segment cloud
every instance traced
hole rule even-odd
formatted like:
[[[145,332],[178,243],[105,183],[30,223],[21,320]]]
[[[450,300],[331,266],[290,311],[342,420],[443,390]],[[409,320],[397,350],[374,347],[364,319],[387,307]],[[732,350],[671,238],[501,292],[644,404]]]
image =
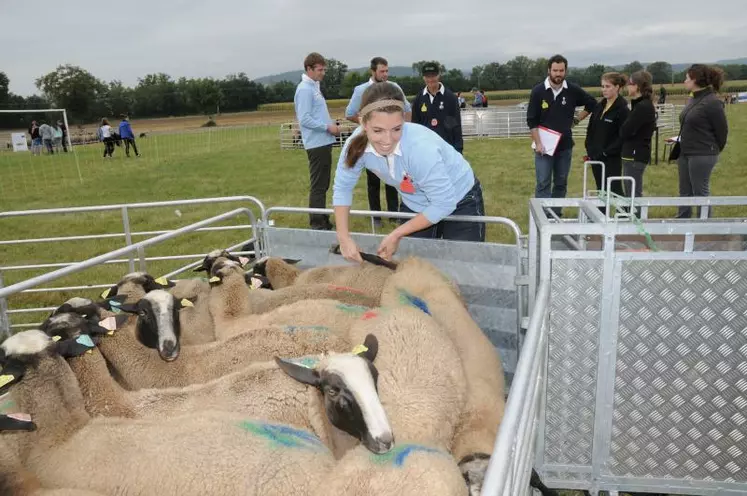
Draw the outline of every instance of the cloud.
[[[563,3],[547,0],[520,1],[508,4],[491,0],[475,0],[460,3],[432,0],[359,2],[282,0],[270,1],[225,0],[221,2],[130,0],[126,4],[73,0],[40,4],[34,13],[27,4],[15,2],[2,6],[3,28],[0,32],[0,69],[11,78],[11,91],[25,95],[37,92],[33,80],[65,63],[79,65],[105,81],[117,79],[131,86],[147,73],[164,72],[174,77],[222,76],[243,71],[253,78],[300,68],[304,56],[312,50],[343,61],[350,67],[366,66],[373,55],[386,56],[392,65],[407,65],[422,59],[438,59],[450,67],[466,68],[491,61],[503,62],[519,54],[535,57],[564,53],[573,65],[626,63],[633,60],[682,62],[705,61],[747,56],[747,21],[738,13],[744,9],[743,0],[721,0],[716,8],[707,8],[697,0],[627,0],[621,3],[576,0]]]

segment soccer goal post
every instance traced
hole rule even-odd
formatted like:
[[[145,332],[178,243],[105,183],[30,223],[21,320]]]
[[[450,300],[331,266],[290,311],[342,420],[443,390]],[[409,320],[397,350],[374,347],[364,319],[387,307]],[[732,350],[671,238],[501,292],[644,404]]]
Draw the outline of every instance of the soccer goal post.
[[[8,110],[0,109],[0,114],[36,114],[57,113],[61,113],[66,132],[65,138],[67,142],[67,146],[72,152],[72,147],[71,134],[67,117],[66,109],[53,109],[18,109]]]

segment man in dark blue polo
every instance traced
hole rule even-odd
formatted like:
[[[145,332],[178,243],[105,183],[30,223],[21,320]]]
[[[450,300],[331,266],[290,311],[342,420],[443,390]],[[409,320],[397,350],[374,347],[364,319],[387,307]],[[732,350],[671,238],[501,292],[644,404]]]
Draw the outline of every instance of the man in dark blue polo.
[[[545,81],[535,86],[531,93],[527,111],[527,124],[530,129],[535,152],[536,185],[535,198],[566,198],[567,186],[574,143],[572,137],[572,127],[589,115],[596,105],[596,100],[579,86],[565,80],[568,64],[567,59],[561,55],[556,55],[548,60],[548,75]],[[561,133],[561,137],[552,155],[548,155],[540,139],[539,126]],[[581,106],[585,107],[576,119],[575,109]],[[561,208],[554,208],[556,214],[561,215]]]
[[[463,142],[461,116],[458,99],[455,94],[444,86],[440,81],[440,71],[438,63],[425,63],[422,68],[422,74],[426,86],[415,98],[412,103],[412,122],[420,124],[429,128],[438,134],[458,151],[463,154]]]

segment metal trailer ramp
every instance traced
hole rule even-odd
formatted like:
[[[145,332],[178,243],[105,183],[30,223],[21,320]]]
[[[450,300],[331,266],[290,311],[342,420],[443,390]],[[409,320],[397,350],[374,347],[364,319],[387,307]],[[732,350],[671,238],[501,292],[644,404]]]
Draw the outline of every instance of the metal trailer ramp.
[[[747,197],[718,198],[638,198],[635,205],[648,209],[679,204],[702,206],[701,218],[682,222],[665,222],[644,218],[640,224],[624,219],[599,218],[600,199],[530,200],[529,260],[531,317],[516,376],[483,493],[493,495],[529,494],[525,483],[532,464],[548,487],[610,492],[635,491],[716,496],[747,495],[747,252],[742,237],[747,235],[745,219],[708,219],[709,209],[747,205]],[[641,228],[653,238],[679,238],[643,251],[618,242],[618,238],[638,236]],[[558,220],[547,214],[547,207],[578,208],[579,218]],[[599,238],[601,243],[589,243],[590,238]]]

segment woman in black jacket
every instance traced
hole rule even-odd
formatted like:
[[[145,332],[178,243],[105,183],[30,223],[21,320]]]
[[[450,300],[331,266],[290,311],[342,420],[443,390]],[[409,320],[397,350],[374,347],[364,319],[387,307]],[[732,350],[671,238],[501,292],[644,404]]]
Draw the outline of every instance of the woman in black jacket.
[[[628,95],[631,100],[632,109],[627,119],[623,124],[620,131],[622,140],[622,160],[624,175],[631,177],[635,180],[635,197],[641,197],[643,188],[643,173],[650,162],[651,152],[651,139],[656,127],[656,111],[652,100],[653,94],[652,75],[646,71],[637,71],[631,75],[627,85]],[[627,197],[631,196],[631,185],[628,181],[624,183]]]
[[[597,104],[589,119],[585,144],[589,160],[600,161],[605,164],[605,177],[622,176],[621,155],[622,141],[620,137],[620,128],[627,118],[629,111],[626,100],[619,94],[626,82],[625,76],[616,72],[611,72],[603,75],[601,81],[603,98]],[[606,180],[602,178],[602,167],[598,165],[592,165],[592,169],[598,190],[606,189]],[[612,192],[621,196],[624,195],[620,181],[615,181],[612,185]]]
[[[723,82],[723,73],[721,69],[700,64],[695,64],[688,69],[684,83],[686,89],[692,91],[693,97],[680,115],[680,155],[678,159],[679,179],[679,193],[681,197],[710,196],[710,176],[727,141],[728,126],[723,104],[716,95]],[[679,208],[677,218],[690,218],[692,209],[688,206]],[[697,214],[700,216],[700,207]]]

